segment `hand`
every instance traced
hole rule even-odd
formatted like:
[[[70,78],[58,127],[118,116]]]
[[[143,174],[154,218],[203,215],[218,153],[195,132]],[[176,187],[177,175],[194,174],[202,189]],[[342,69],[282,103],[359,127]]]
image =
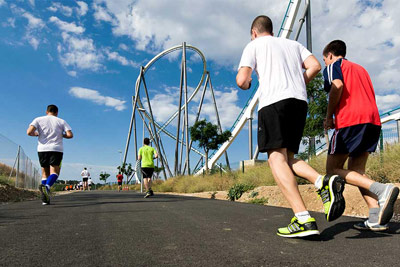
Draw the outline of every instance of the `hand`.
[[[248,89],[252,88],[251,87],[252,78],[250,78],[249,83]]]
[[[324,123],[324,129],[326,130],[333,129],[335,128],[334,121],[332,117],[328,117],[330,118],[325,118]]]

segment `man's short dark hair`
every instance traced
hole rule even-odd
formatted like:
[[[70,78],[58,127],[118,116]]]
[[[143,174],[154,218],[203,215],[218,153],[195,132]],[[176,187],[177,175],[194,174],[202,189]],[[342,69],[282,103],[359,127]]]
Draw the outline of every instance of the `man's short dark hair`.
[[[58,113],[58,107],[55,105],[52,104],[47,106],[47,111],[54,114]]]
[[[256,17],[253,22],[251,26],[251,30],[255,29],[258,33],[262,33],[267,32],[270,34],[274,33],[273,32],[273,25],[271,19],[267,16],[263,15],[259,15],[261,16]],[[251,34],[251,31],[250,32]]]
[[[150,143],[150,142],[149,138],[144,138],[144,141],[143,141],[145,145],[149,145]]]
[[[327,53],[331,53],[335,56],[341,56],[345,57],[346,55],[346,45],[344,41],[340,40],[333,40],[335,41],[331,41],[328,45],[327,44],[323,51],[323,55],[326,56],[329,54]]]

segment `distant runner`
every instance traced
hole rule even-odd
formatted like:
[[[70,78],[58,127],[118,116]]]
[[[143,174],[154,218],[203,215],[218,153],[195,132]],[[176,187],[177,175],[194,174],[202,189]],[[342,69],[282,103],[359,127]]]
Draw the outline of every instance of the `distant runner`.
[[[63,156],[63,138],[69,139],[74,137],[71,128],[66,121],[58,117],[58,107],[55,105],[49,105],[46,112],[46,116],[35,118],[27,129],[27,135],[38,137],[38,148],[37,146],[39,160],[42,172],[42,180],[39,189],[42,195],[42,204],[46,205],[50,204],[50,189],[57,179],[60,173],[61,163]]]
[[[150,142],[149,138],[144,138],[144,146],[139,149],[138,158],[141,162],[141,166],[142,170],[144,183],[146,190],[145,198],[147,198],[154,195],[152,188],[151,190],[151,186],[152,180],[151,180],[154,170],[154,164],[153,159],[158,157],[156,150],[152,147],[150,146]]]
[[[120,171],[116,176],[118,184],[118,191],[120,192],[122,188],[123,178],[123,176]]]
[[[83,184],[83,190],[88,190],[88,181],[90,174],[87,170],[86,166],[81,173]]]
[[[369,179],[365,173],[365,169],[369,154],[376,151],[381,131],[381,124],[373,87],[369,74],[363,67],[346,59],[346,44],[340,40],[334,40],[323,49],[323,58],[327,67],[324,69],[325,91],[329,92],[329,100],[325,124],[325,129],[335,129],[330,141],[326,167],[329,174],[337,174],[345,178],[346,182],[358,187],[369,209],[368,219],[363,222],[355,224],[354,227],[361,230],[383,231],[388,229],[387,225],[393,214],[394,204],[399,193],[399,189],[390,184],[386,185]],[[344,169],[345,160],[348,160],[348,170]]]

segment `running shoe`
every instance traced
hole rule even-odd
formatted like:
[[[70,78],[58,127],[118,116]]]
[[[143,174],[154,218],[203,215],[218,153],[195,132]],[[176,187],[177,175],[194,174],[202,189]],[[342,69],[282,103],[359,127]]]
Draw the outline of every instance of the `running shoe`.
[[[380,198],[379,196],[378,203],[380,208],[378,220],[378,224],[383,225],[387,224],[389,222],[393,215],[394,206],[395,202],[396,201],[399,194],[399,188],[394,186],[390,184],[387,184],[384,192]]]
[[[147,198],[151,196],[151,195],[150,191],[147,191],[144,197],[145,198]]]
[[[45,185],[41,184],[39,187],[39,189],[41,193],[42,205],[46,205],[50,204],[50,193],[48,187]]]
[[[317,227],[316,220],[313,218],[309,218],[306,222],[302,223],[299,222],[296,216],[294,216],[291,221],[291,222],[287,227],[279,228],[277,231],[277,235],[284,237],[290,237],[288,238],[297,237],[304,237],[312,235],[318,235],[320,234]]]
[[[388,225],[387,224],[383,225],[381,225],[377,223],[371,223],[367,220],[365,220],[365,221],[354,224],[354,228],[356,229],[366,231],[364,230],[370,231],[374,231],[376,232],[381,231],[385,231],[388,229]]]
[[[323,183],[321,188],[317,192],[320,197],[321,197],[324,207],[325,216],[327,221],[332,221],[340,217],[343,213],[345,209],[345,200],[343,196],[344,186],[345,186],[345,182],[342,178],[337,175],[325,175],[323,179]]]
[[[149,191],[151,196],[155,195],[154,194],[153,190],[151,188]]]

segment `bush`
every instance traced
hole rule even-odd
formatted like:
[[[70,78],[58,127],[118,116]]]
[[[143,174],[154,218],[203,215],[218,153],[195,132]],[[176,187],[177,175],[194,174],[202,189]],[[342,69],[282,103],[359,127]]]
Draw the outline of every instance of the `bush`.
[[[261,198],[252,199],[247,201],[247,203],[255,204],[264,205],[268,203],[268,198],[261,197]]]
[[[240,184],[236,184],[231,188],[229,189],[228,194],[227,196],[230,201],[234,201],[239,199],[242,195],[243,193],[248,191],[254,189],[254,186],[252,185]]]

